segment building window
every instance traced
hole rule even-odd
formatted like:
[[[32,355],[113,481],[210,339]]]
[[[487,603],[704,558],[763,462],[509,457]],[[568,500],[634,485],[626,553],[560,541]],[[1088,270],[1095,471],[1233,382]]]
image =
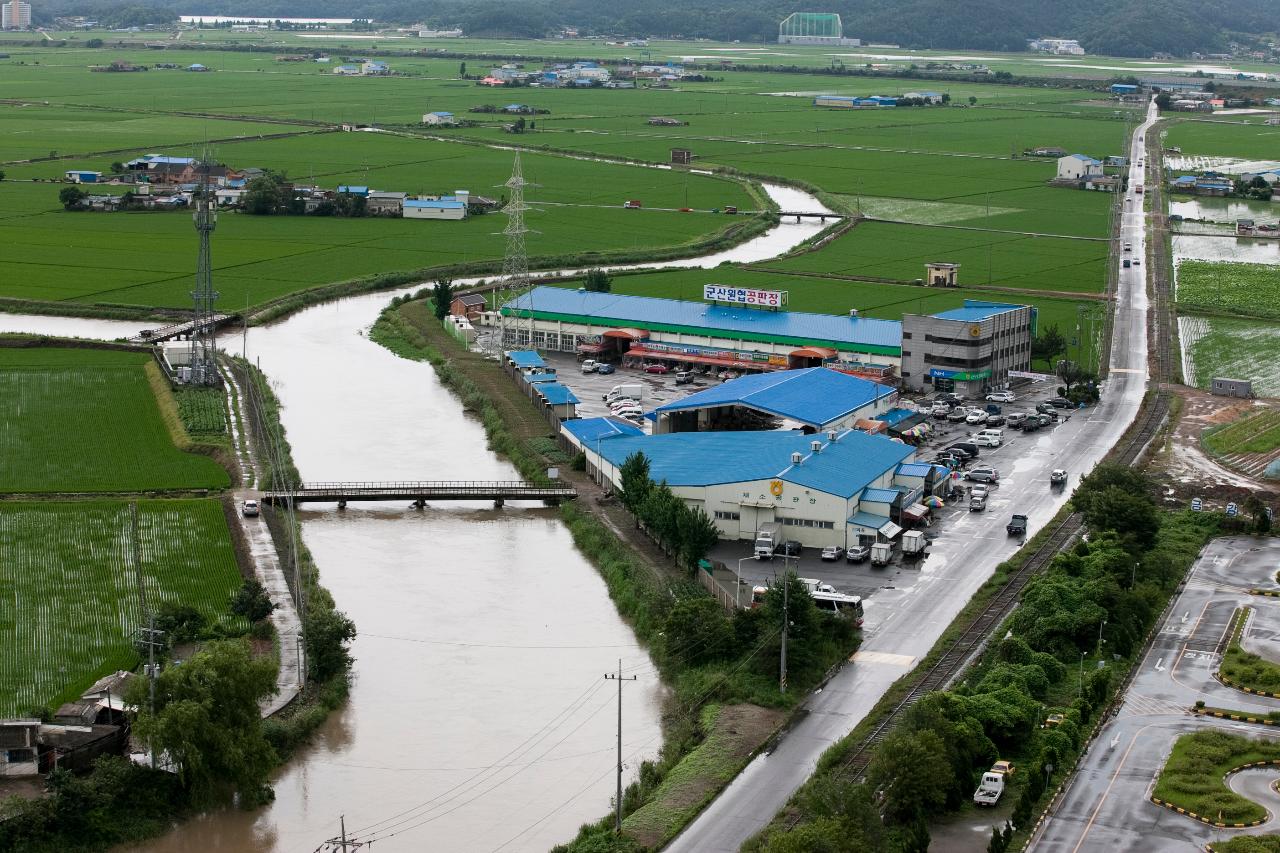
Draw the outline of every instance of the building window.
[[[905,332],[905,330],[902,334],[902,338],[905,339],[912,339],[912,333],[910,332]]]
[[[740,512],[726,511],[722,511],[716,510],[713,516],[718,520],[740,520]]]
[[[910,357],[912,353],[908,350],[902,350],[901,354],[903,358],[907,357]]]

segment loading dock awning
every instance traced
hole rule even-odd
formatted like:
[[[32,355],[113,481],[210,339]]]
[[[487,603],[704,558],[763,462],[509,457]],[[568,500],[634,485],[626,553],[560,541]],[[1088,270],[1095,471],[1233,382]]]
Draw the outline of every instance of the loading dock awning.
[[[922,504],[918,503],[914,503],[902,510],[903,516],[914,521],[919,521],[924,519],[930,512],[929,508]]]
[[[887,539],[893,539],[903,532],[903,528],[890,521],[881,527],[878,532]]]

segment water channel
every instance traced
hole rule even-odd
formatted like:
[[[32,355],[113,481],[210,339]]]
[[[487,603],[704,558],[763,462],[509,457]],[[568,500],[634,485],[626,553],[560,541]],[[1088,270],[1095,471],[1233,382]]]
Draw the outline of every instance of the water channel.
[[[394,505],[356,504],[342,513],[326,506],[300,513],[304,537],[326,586],[359,627],[351,698],[274,778],[275,802],[255,812],[222,810],[188,821],[163,837],[130,849],[148,852],[307,853],[338,832],[340,814],[360,839],[376,839],[379,851],[541,851],[571,838],[579,825],[608,811],[614,787],[616,687],[602,678],[622,661],[625,675],[639,676],[623,688],[624,755],[628,776],[659,750],[661,686],[646,653],[617,614],[596,571],[574,547],[555,510],[510,504],[503,510],[439,503],[421,511]],[[381,292],[315,306],[247,335],[247,353],[273,380],[296,463],[305,480],[517,479],[513,466],[489,453],[482,430],[425,364],[401,360],[367,339],[367,330],[393,294]],[[782,224],[732,250],[653,266],[710,266],[772,258],[823,230],[821,223]],[[0,331],[107,338],[136,333],[137,323],[0,314]],[[825,211],[814,197],[789,188],[765,185],[782,210]],[[240,352],[239,333],[223,339],[226,349]]]

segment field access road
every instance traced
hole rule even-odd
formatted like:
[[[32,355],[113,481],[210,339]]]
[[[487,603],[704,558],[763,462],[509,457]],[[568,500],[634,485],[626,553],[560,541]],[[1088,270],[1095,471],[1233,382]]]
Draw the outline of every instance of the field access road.
[[[1108,376],[1099,406],[1076,414],[1070,422],[1026,440],[1023,453],[1004,471],[995,502],[985,511],[960,520],[935,542],[915,581],[882,590],[866,605],[865,639],[859,652],[823,689],[804,702],[802,716],[771,752],[757,757],[666,849],[678,853],[731,853],[767,825],[796,789],[811,775],[821,754],[862,720],[893,682],[911,669],[928,650],[998,564],[1016,552],[1019,543],[1006,537],[1004,527],[1013,508],[1028,515],[1032,531],[1044,526],[1066,501],[1065,491],[1051,492],[1047,473],[1056,466],[1070,470],[1073,480],[1090,470],[1119,439],[1135,417],[1147,387],[1147,331],[1148,297],[1142,268],[1120,269]],[[1120,238],[1132,242],[1134,254],[1143,258],[1145,238],[1141,204],[1132,202],[1122,219]],[[1131,140],[1131,163],[1140,160],[1143,137],[1157,117],[1153,104]]]
[[[1280,701],[1252,695],[1225,686],[1214,679],[1230,618],[1239,605],[1255,608],[1255,623],[1272,627],[1280,617],[1280,600],[1248,594],[1251,587],[1275,588],[1274,576],[1280,564],[1280,541],[1273,538],[1233,537],[1214,540],[1202,552],[1148,652],[1139,665],[1115,718],[1107,723],[1080,764],[1068,790],[1033,842],[1034,853],[1076,853],[1095,850],[1124,851],[1194,850],[1209,841],[1244,833],[1276,832],[1277,796],[1259,800],[1272,812],[1272,821],[1263,826],[1230,832],[1212,828],[1149,802],[1150,789],[1178,735],[1209,727],[1257,737],[1280,738],[1280,733],[1272,728],[1193,715],[1189,710],[1201,699],[1209,706],[1263,714],[1280,709]],[[1278,773],[1268,769],[1248,778],[1241,773],[1230,779],[1233,788],[1254,798]]]

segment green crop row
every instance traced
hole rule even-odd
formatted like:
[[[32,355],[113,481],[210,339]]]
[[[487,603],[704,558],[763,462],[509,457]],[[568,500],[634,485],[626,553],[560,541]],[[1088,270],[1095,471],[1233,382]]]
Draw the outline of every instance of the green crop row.
[[[1274,265],[1262,264],[1182,260],[1177,267],[1176,301],[1181,307],[1231,315],[1280,319],[1280,278]]]
[[[136,566],[129,504],[123,501],[0,502],[0,558],[5,566],[0,585],[0,717],[25,713],[72,699],[95,679],[117,669],[132,669],[138,658],[132,638],[145,623],[145,611],[169,602],[193,606],[215,622],[229,620],[227,601],[241,581],[221,503],[211,500],[139,500]]]

